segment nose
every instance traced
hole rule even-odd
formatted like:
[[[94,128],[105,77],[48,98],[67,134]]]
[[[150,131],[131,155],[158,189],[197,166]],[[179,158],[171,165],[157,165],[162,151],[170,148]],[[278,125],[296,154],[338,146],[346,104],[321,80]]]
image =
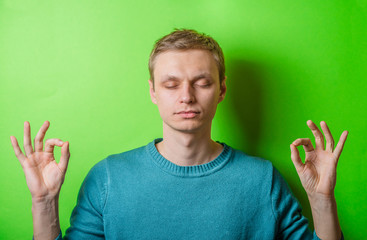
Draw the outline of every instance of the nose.
[[[188,104],[189,103],[193,103],[195,101],[194,90],[190,83],[184,83],[181,89],[180,102],[180,103],[184,103]]]

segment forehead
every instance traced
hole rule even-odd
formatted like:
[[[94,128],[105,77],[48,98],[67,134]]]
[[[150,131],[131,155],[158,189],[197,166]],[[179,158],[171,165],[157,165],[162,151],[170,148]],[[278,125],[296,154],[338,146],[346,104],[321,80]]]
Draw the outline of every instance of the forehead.
[[[207,50],[195,49],[191,49],[189,50],[171,50],[161,53],[156,57],[154,65],[154,75],[155,79],[161,79],[167,76],[167,75],[181,77],[192,77],[195,75],[206,73],[212,75],[213,78],[219,78],[218,73],[218,69],[214,58],[211,52]]]

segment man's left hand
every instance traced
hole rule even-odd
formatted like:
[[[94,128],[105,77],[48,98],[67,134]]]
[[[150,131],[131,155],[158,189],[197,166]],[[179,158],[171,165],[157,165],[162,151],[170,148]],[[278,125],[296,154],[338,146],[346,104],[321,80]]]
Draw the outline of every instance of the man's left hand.
[[[314,148],[309,138],[301,138],[297,139],[290,145],[291,151],[291,158],[299,176],[302,184],[307,193],[309,198],[319,197],[326,198],[334,198],[334,190],[336,183],[336,170],[338,161],[348,134],[348,130],[343,132],[336,147],[334,149],[334,140],[326,123],[323,120],[320,124],[326,139],[326,148],[324,142],[324,136],[317,126],[310,120],[308,120],[307,125],[311,130],[315,138],[316,147]],[[302,145],[305,151],[305,163],[302,162],[297,146],[299,146]]]

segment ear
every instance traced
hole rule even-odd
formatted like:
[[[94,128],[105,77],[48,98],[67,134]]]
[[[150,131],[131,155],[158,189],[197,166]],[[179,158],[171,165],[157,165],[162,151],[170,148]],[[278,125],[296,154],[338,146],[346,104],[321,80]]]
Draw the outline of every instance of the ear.
[[[152,80],[150,78],[148,82],[149,82],[149,84],[150,88],[149,88],[151,99],[151,101],[155,104],[157,104],[156,96],[155,95],[154,84]]]
[[[226,93],[227,90],[226,83],[227,76],[225,76],[225,77],[222,81],[220,88],[220,93],[219,97],[218,102],[219,103],[224,100]]]

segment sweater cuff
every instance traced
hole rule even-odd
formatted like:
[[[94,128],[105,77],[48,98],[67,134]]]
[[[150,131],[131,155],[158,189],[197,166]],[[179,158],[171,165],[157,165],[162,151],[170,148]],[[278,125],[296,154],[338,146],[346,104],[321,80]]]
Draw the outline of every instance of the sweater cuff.
[[[316,234],[316,233],[314,230],[314,235],[313,239],[316,240],[321,240]],[[343,232],[341,232],[341,240],[344,240]],[[57,240],[58,240],[58,239],[57,238]]]
[[[54,240],[62,240],[62,232],[60,230],[60,232],[56,239]]]
[[[60,230],[60,232],[56,239],[54,240],[62,240],[62,233]],[[34,236],[32,236],[32,240],[34,240]]]

